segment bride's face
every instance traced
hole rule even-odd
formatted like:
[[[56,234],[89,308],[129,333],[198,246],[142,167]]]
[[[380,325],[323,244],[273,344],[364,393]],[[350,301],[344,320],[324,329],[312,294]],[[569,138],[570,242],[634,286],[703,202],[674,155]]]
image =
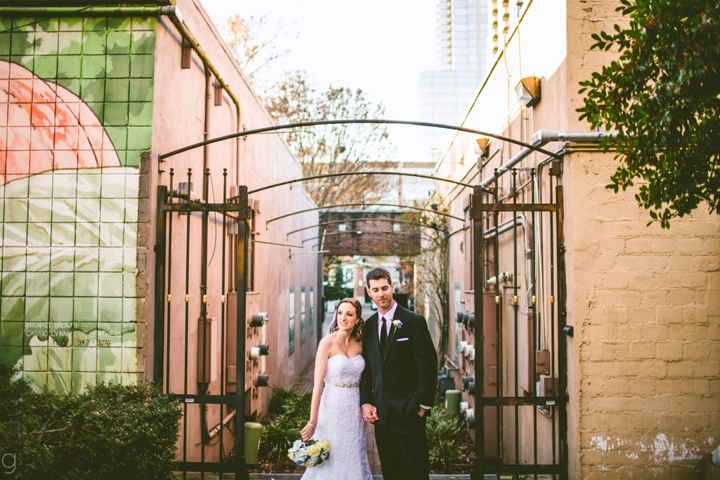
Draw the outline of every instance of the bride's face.
[[[349,303],[343,303],[338,307],[337,314],[337,323],[339,330],[346,331],[352,331],[358,321],[358,319],[355,307]]]

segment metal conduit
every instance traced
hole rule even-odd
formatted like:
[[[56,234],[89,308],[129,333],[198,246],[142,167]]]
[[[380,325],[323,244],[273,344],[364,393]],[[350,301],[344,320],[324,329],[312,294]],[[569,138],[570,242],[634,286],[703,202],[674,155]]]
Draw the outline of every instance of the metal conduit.
[[[534,293],[536,279],[534,278],[532,266],[532,230],[529,225],[527,218],[524,214],[519,214],[514,218],[506,221],[497,226],[487,230],[483,236],[484,240],[489,240],[515,228],[517,228],[518,224],[522,227],[525,247],[524,251],[525,255],[525,274],[527,279],[529,279],[527,287],[527,305],[531,305],[531,298]]]
[[[618,133],[614,131],[604,132],[571,132],[561,131],[539,130],[533,135],[531,143],[534,147],[538,148],[543,146],[552,141],[568,141],[580,143],[590,143],[597,144],[607,137],[616,137]],[[536,150],[525,147],[487,178],[480,183],[480,187],[487,187],[503,174],[511,170],[519,162]]]

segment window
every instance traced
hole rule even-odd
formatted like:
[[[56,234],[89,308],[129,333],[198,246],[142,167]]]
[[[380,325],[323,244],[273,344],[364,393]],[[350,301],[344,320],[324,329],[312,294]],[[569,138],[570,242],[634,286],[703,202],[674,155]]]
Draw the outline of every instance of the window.
[[[395,232],[399,232],[401,228],[401,225],[398,223],[393,223],[392,226],[392,231]]]
[[[314,293],[314,287],[310,285],[309,294],[309,334],[313,336],[314,330]]]
[[[302,286],[300,294],[300,321],[301,319],[300,328],[300,340],[301,344],[304,344],[306,337],[305,333],[306,321],[306,287]]]
[[[342,223],[338,224],[338,231],[341,232],[346,232],[347,230],[347,226],[345,223]]]
[[[294,351],[295,322],[295,299],[294,286],[291,286],[289,290],[288,302],[289,314],[289,339],[288,354],[291,355]]]

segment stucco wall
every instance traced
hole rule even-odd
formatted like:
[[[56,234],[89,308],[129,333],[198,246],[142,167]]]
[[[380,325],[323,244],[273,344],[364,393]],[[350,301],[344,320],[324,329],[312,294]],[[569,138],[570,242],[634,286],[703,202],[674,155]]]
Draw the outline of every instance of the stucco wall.
[[[270,384],[290,388],[314,357],[319,331],[317,317],[310,323],[310,288],[313,294],[313,315],[319,315],[321,302],[317,265],[320,256],[309,253],[311,242],[305,250],[260,243],[255,243],[255,281],[253,292],[247,296],[248,316],[260,311],[268,313],[269,323],[262,329],[252,330],[247,340],[248,348],[262,342],[269,344],[269,357],[252,365],[246,376],[250,387],[258,373],[268,373]],[[246,185],[250,190],[303,176],[301,168],[280,134],[264,134],[212,144],[205,152],[202,147],[173,157],[158,167],[164,171],[156,174],[155,184],[169,185],[169,169],[174,168],[176,182],[186,181],[187,169],[192,167],[194,174],[194,191],[198,196],[202,190],[200,176],[204,163],[210,168],[215,201],[221,201],[223,168],[227,168],[228,185]],[[153,153],[160,154],[202,140],[205,129],[205,70],[202,60],[193,52],[190,69],[181,69],[181,39],[174,25],[165,17],[158,22]],[[223,44],[213,23],[196,0],[177,1],[185,23],[240,103],[239,129],[246,130],[268,126],[273,123],[259,99]],[[299,183],[249,195],[251,204],[257,204],[255,220],[255,241],[285,244],[300,244],[302,238],[318,235],[316,228],[303,231],[304,237],[286,240],[285,232],[318,223],[316,212],[310,212],[266,225],[268,219],[315,206]],[[223,93],[221,105],[214,106],[214,98],[210,98],[208,138],[217,137],[238,131],[238,112],[228,93]],[[269,388],[251,389],[253,410],[261,415],[269,399]],[[210,287],[220,292],[220,266],[216,258],[209,276]],[[294,289],[294,350],[290,352],[290,288]],[[223,306],[215,294],[209,311],[217,318]],[[154,255],[148,255],[148,283],[152,282]],[[304,328],[301,313],[303,288],[306,314]],[[152,318],[154,299],[146,307],[148,318]],[[150,236],[154,235],[154,218],[148,224]]]
[[[612,152],[604,155],[591,146],[566,145],[561,181],[565,196],[565,229],[568,299],[568,324],[575,326],[575,336],[568,339],[568,423],[569,469],[571,478],[697,478],[707,457],[720,438],[720,263],[720,218],[701,209],[689,217],[675,220],[665,232],[657,225],[646,226],[650,216],[636,205],[632,190],[617,195],[605,189],[615,165]],[[579,121],[575,109],[582,105],[578,82],[613,59],[616,53],[592,51],[590,35],[624,21],[615,10],[617,1],[537,1],[531,2],[518,32],[514,33],[479,94],[464,126],[488,130],[525,141],[537,129],[587,131],[589,125]],[[482,175],[475,170],[474,137],[459,134],[439,168],[439,174],[475,184],[520,149],[492,140],[489,151],[491,159]],[[455,308],[472,311],[472,295],[463,293],[470,285],[471,264],[467,252],[470,235],[458,235],[451,240],[451,285],[460,281],[460,300]],[[542,100],[533,110],[521,110],[508,95],[521,76],[536,75],[542,79]],[[462,216],[467,194],[439,184],[438,191],[452,200],[451,213]],[[517,166],[533,166],[544,157],[536,152]],[[556,143],[545,146],[552,151],[564,146]],[[507,188],[509,179],[498,183]]]

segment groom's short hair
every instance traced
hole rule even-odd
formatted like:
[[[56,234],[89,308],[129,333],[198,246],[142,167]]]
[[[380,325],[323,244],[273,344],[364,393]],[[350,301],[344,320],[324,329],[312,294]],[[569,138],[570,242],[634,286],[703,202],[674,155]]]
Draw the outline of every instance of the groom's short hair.
[[[366,285],[369,289],[370,285],[370,281],[373,280],[387,279],[388,284],[392,285],[391,277],[389,271],[385,269],[380,267],[376,267],[369,271],[366,275]]]

